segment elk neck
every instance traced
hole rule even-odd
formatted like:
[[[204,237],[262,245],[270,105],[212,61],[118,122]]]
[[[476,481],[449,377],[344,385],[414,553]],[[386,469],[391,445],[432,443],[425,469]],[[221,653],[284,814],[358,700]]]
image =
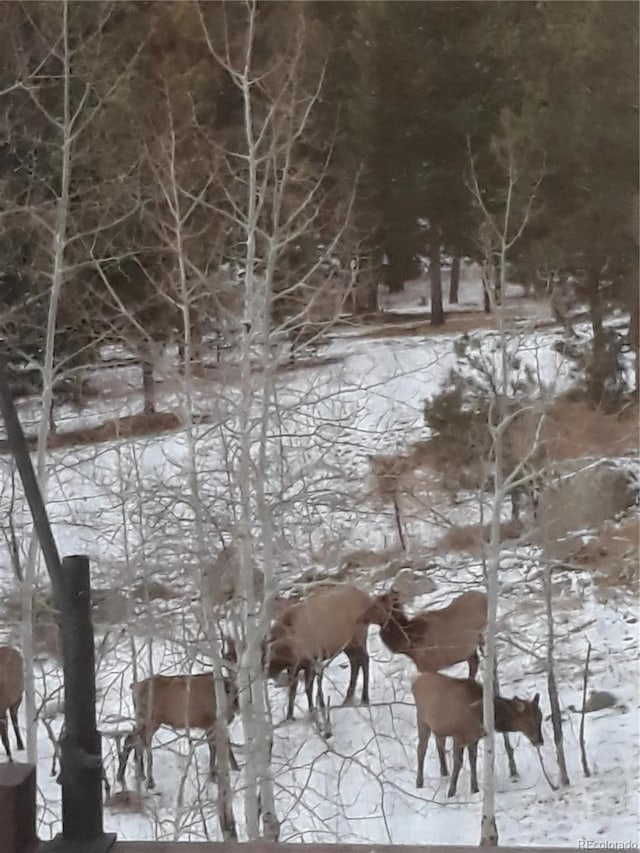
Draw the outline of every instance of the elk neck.
[[[514,700],[507,699],[497,696],[494,699],[494,706],[495,710],[494,725],[496,730],[502,732],[509,732],[520,731],[514,726],[515,709],[513,704]]]
[[[392,610],[386,623],[382,626],[380,631],[382,639],[389,647],[392,651],[399,651],[410,648],[411,644],[409,633],[407,629],[410,624],[410,620],[398,606]]]

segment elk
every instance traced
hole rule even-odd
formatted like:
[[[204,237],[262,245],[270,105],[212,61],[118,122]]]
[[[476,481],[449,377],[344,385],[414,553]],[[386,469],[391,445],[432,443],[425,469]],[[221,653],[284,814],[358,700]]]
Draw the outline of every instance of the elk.
[[[23,661],[21,654],[15,649],[9,646],[0,646],[0,738],[9,760],[13,760],[8,737],[7,712],[9,712],[13,726],[18,751],[25,750],[18,724],[17,713],[22,700],[24,688]]]
[[[446,737],[454,738],[454,761],[447,797],[455,795],[459,773],[462,766],[464,747],[468,750],[471,773],[471,793],[478,793],[477,770],[477,743],[485,734],[482,721],[483,687],[472,679],[456,679],[438,673],[424,672],[413,681],[412,690],[416,705],[418,734],[416,787],[421,788],[424,782],[423,771],[424,758],[431,732],[435,734],[442,777],[447,775],[444,747]],[[543,746],[541,726],[542,716],[539,706],[539,693],[530,702],[516,697],[509,699],[498,696],[494,698],[494,725],[498,732],[523,732],[535,747]]]
[[[155,788],[151,745],[152,737],[162,724],[175,729],[200,729],[206,732],[210,755],[210,777],[215,780],[215,726],[218,718],[213,672],[204,674],[167,676],[155,675],[131,685],[136,723],[133,730],[125,739],[120,757],[117,779],[123,785],[129,753],[134,749],[140,778],[144,778],[144,772],[142,752],[143,748],[147,756],[147,789]],[[225,715],[227,722],[231,722],[238,708],[237,686],[234,673],[230,672],[224,678],[224,688],[227,700]],[[229,637],[224,659],[233,664],[238,662],[233,642]],[[230,749],[230,762],[234,771],[239,769],[234,754]]]
[[[367,648],[368,625],[360,620],[372,603],[367,593],[352,585],[337,585],[328,589],[323,589],[286,609],[273,626],[269,639],[268,677],[274,678],[283,671],[287,670],[289,687],[287,720],[292,720],[299,672],[303,671],[309,710],[313,709],[313,682],[316,675],[318,679],[318,705],[324,709],[319,663],[329,661],[343,651],[348,656],[351,666],[350,680],[343,705],[352,702],[358,674],[361,668],[363,676],[362,703],[368,705],[369,659]]]
[[[482,635],[486,625],[487,602],[485,593],[477,591],[465,592],[444,609],[420,612],[413,618],[407,617],[402,608],[399,594],[393,590],[378,597],[360,619],[367,623],[373,622],[380,625],[380,635],[388,650],[410,656],[420,672],[436,672],[457,663],[467,661],[469,666],[469,677],[474,679],[478,668],[477,648],[482,644]]]

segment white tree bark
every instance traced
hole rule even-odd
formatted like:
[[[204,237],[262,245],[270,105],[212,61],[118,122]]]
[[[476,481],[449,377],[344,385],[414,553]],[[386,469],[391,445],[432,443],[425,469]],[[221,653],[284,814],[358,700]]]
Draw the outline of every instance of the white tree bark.
[[[36,475],[45,504],[47,499],[47,471],[46,464],[47,442],[50,424],[49,416],[53,400],[55,341],[59,305],[64,281],[69,207],[69,191],[71,171],[71,155],[73,135],[73,121],[71,113],[70,90],[71,77],[68,17],[68,0],[62,0],[62,94],[63,117],[57,127],[61,137],[61,184],[60,193],[56,201],[55,223],[53,235],[53,261],[42,373],[43,396],[37,435],[36,458],[35,463]],[[27,728],[27,754],[29,762],[35,763],[37,759],[37,731],[35,685],[34,681],[32,632],[33,628],[33,593],[36,583],[39,545],[35,529],[31,536],[24,571],[22,590],[22,647],[25,664],[25,688],[24,705]]]
[[[486,207],[475,169],[473,157],[470,151],[471,179],[470,189],[483,218],[480,230],[480,240],[485,256],[486,285],[491,308],[497,317],[501,357],[495,399],[491,402],[489,427],[492,440],[494,472],[494,488],[490,526],[490,540],[486,571],[488,607],[485,666],[483,684],[483,720],[486,733],[483,772],[483,803],[481,823],[480,846],[497,846],[499,838],[495,812],[495,777],[494,674],[496,670],[496,650],[495,639],[500,580],[500,528],[502,509],[506,498],[514,488],[528,478],[523,473],[527,460],[537,450],[541,421],[533,445],[528,454],[505,476],[505,434],[512,418],[509,408],[510,371],[508,353],[508,338],[503,310],[506,282],[506,271],[509,251],[522,235],[530,219],[532,207],[542,174],[534,182],[521,210],[516,211],[516,189],[523,174],[516,149],[517,133],[509,115],[503,116],[503,134],[495,144],[496,158],[505,175],[505,192],[500,216],[492,215]],[[499,271],[495,269],[494,246],[499,248]],[[500,296],[496,299],[496,282]],[[519,221],[513,224],[516,213]]]
[[[238,176],[235,189],[226,190],[234,211],[234,225],[243,236],[242,320],[239,351],[239,399],[235,408],[237,452],[233,482],[237,493],[236,531],[241,595],[237,601],[238,620],[245,630],[239,669],[239,701],[247,753],[243,785],[247,839],[278,840],[279,826],[271,765],[272,723],[263,667],[265,645],[273,615],[276,592],[272,485],[269,480],[277,434],[275,377],[278,360],[274,344],[279,332],[298,328],[307,321],[315,299],[322,295],[322,287],[311,287],[321,263],[319,258],[296,278],[279,284],[278,298],[297,306],[276,330],[272,309],[275,296],[275,275],[282,269],[285,251],[301,238],[314,232],[326,167],[311,175],[296,158],[296,147],[305,134],[323,82],[322,74],[312,95],[303,97],[298,82],[305,50],[304,15],[299,9],[299,30],[276,65],[279,88],[269,93],[269,75],[257,69],[254,54],[258,4],[249,0],[240,45],[228,41],[221,51],[216,48],[202,15],[201,21],[211,55],[225,68],[241,96],[244,113],[242,151],[227,152],[227,171]],[[259,561],[265,581],[262,595],[255,594],[254,570]],[[346,223],[336,233],[334,243],[339,239]],[[345,290],[343,303],[350,294]]]

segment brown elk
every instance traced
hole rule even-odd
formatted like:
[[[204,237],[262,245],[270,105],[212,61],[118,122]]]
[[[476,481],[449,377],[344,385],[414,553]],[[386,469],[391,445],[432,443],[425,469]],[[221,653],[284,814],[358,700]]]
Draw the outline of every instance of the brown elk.
[[[472,679],[456,679],[437,673],[420,673],[413,683],[412,689],[416,705],[418,734],[416,787],[421,788],[424,782],[423,771],[424,759],[431,732],[435,734],[442,776],[447,776],[447,771],[444,751],[445,737],[454,738],[454,759],[448,797],[455,795],[459,773],[462,766],[464,748],[467,747],[471,772],[471,793],[478,793],[477,770],[477,743],[485,734],[482,721],[483,687]],[[498,732],[523,732],[536,748],[544,744],[541,730],[542,716],[539,706],[539,693],[530,702],[516,697],[509,699],[498,696],[494,698],[494,725]]]
[[[175,729],[200,729],[206,732],[210,755],[210,776],[215,779],[215,725],[218,717],[213,672],[204,674],[168,676],[156,675],[131,685],[136,721],[134,729],[125,739],[120,757],[117,779],[122,785],[130,752],[135,749],[136,762],[140,777],[144,779],[143,748],[147,756],[147,788],[155,788],[151,743],[154,734],[162,724]],[[226,719],[230,724],[238,708],[238,698],[235,673],[229,672],[224,678],[224,688],[227,700]],[[233,642],[229,639],[224,658],[234,665],[237,659]],[[234,770],[238,769],[237,761],[230,749],[230,761]]]
[[[0,646],[0,738],[9,760],[13,761],[9,743],[7,719],[7,711],[9,712],[13,726],[18,750],[23,750],[24,746],[18,724],[17,713],[22,700],[24,688],[23,661],[21,654],[15,649],[9,646]]]
[[[363,675],[362,704],[368,704],[369,658],[367,650],[367,637],[368,625],[359,620],[371,605],[371,598],[357,586],[337,585],[330,588],[323,588],[306,599],[287,608],[273,626],[269,640],[268,676],[273,678],[283,671],[287,670],[289,687],[287,719],[292,719],[299,672],[303,671],[309,708],[313,710],[313,678],[318,677],[318,705],[324,707],[321,684],[320,662],[329,661],[343,651],[348,656],[351,666],[350,681],[343,704],[352,702],[359,670]]]
[[[380,636],[385,644],[392,652],[405,654],[411,658],[420,672],[436,672],[457,663],[467,661],[469,666],[469,676],[474,679],[478,668],[477,648],[482,644],[482,636],[486,626],[487,600],[484,592],[472,591],[463,594],[454,600],[449,606],[439,610],[423,611],[411,619],[404,613],[398,593],[393,590],[378,597],[360,619],[367,623],[373,622],[380,625]]]

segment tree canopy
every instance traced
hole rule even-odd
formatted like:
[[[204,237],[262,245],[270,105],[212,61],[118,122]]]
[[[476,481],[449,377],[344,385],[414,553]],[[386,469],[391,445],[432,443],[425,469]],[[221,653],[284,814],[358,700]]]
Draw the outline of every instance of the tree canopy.
[[[3,342],[15,349],[15,324],[34,329],[34,340],[25,347],[35,353],[51,256],[46,243],[61,185],[64,110],[63,43],[70,58],[69,116],[71,122],[70,231],[65,257],[66,329],[91,330],[95,339],[107,333],[115,305],[132,313],[131,328],[145,326],[153,339],[169,335],[175,273],[162,224],[166,218],[163,182],[170,169],[185,196],[200,199],[189,223],[190,254],[199,270],[215,270],[237,255],[246,116],[233,72],[252,38],[251,59],[255,66],[253,133],[258,135],[277,109],[286,117],[285,90],[311,113],[303,135],[287,141],[287,124],[281,122],[273,145],[285,147],[294,141],[291,180],[282,199],[285,210],[294,211],[319,175],[324,183],[315,214],[296,220],[297,257],[316,263],[315,245],[331,243],[338,229],[336,211],[351,210],[351,245],[364,246],[376,268],[387,258],[389,284],[396,288],[416,273],[422,255],[437,265],[441,253],[474,256],[478,251],[478,217],[468,188],[471,153],[489,197],[499,183],[490,152],[506,109],[537,154],[543,173],[535,215],[518,249],[517,263],[529,271],[541,262],[587,273],[592,302],[627,297],[635,285],[637,244],[628,225],[638,182],[638,7],[633,2],[443,2],[259,3],[250,35],[241,4],[173,2],[65,3],[39,1],[7,6],[0,55],[1,126],[0,177]],[[353,175],[359,176],[353,205]],[[267,181],[277,184],[277,168]],[[70,337],[59,335],[62,350]]]

